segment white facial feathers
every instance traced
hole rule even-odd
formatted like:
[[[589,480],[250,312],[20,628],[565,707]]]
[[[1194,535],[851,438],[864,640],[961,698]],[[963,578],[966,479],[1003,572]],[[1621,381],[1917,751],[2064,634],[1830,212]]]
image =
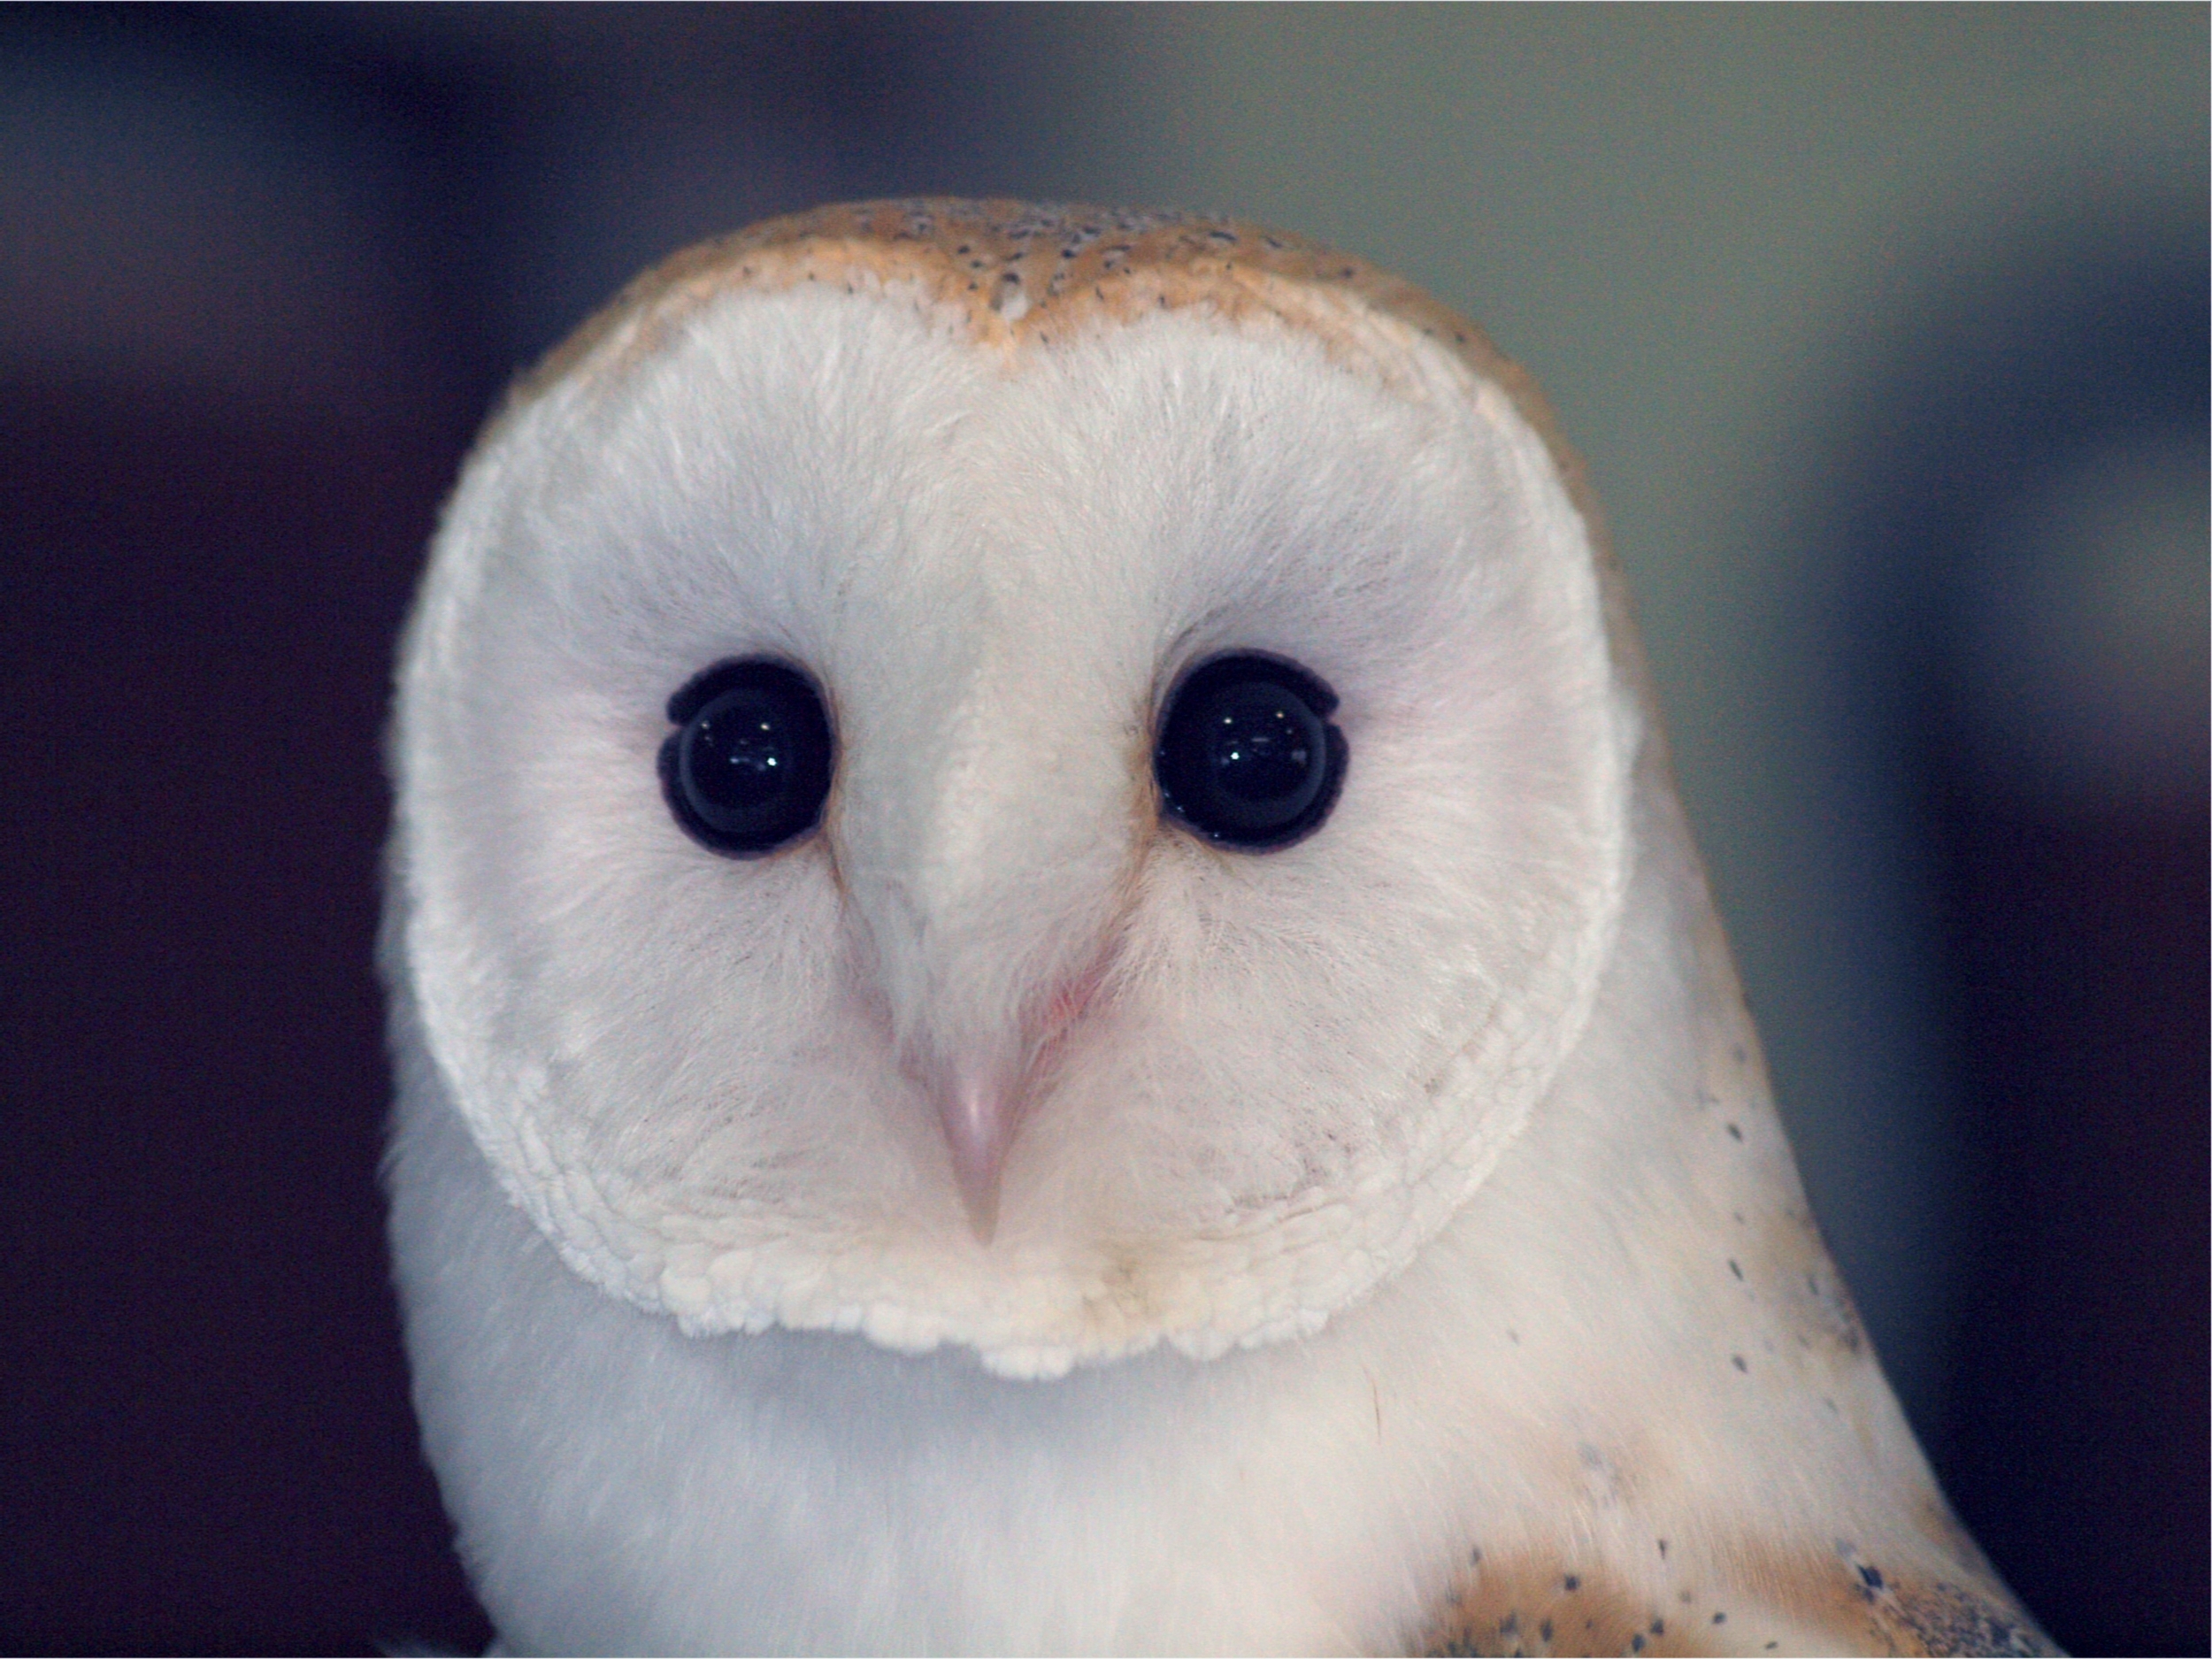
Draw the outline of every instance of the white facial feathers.
[[[1025,307],[1021,336],[878,260],[845,282],[752,280],[740,265],[643,302],[500,425],[472,463],[441,534],[404,665],[399,727],[404,975],[436,1066],[506,1188],[585,1277],[697,1329],[833,1326],[903,1348],[964,1342],[1002,1371],[1048,1374],[1166,1341],[1196,1356],[1311,1329],[1400,1266],[1475,1188],[1578,1035],[1618,913],[1632,729],[1606,634],[1596,556],[1551,450],[1499,384],[1357,294],[1285,284],[1280,305],[1188,300],[1110,317]],[[1334,810],[1309,839],[1263,854],[1217,847],[1161,818],[1152,758],[1164,696],[1189,665],[1231,649],[1290,658],[1333,688],[1350,760]],[[836,737],[836,772],[819,832],[762,859],[718,858],[672,824],[655,768],[671,693],[713,663],[760,655],[798,664],[824,690]],[[993,1164],[998,1210],[987,1244],[971,1223]]]

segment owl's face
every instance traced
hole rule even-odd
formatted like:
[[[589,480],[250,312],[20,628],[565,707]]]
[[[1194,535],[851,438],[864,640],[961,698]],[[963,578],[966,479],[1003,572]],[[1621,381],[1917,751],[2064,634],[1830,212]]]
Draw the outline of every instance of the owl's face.
[[[1541,438],[1502,386],[1358,287],[1328,284],[1303,249],[1224,273],[1210,226],[1171,223],[1077,292],[1007,303],[1041,250],[989,210],[933,205],[926,235],[895,237],[863,214],[700,257],[601,328],[493,429],[450,508],[406,650],[399,719],[401,982],[443,1084],[511,1192],[583,1275],[699,1330],[829,1325],[904,1348],[964,1342],[1001,1371],[1041,1375],[1167,1341],[1197,1356],[1311,1329],[1397,1267],[1479,1185],[1578,1034],[1618,910],[1632,724],[1607,643],[1590,536]]]

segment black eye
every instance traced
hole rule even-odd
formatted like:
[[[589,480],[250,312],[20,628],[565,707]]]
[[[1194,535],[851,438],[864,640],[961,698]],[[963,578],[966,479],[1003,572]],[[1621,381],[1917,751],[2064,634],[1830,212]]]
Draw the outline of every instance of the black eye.
[[[1156,772],[1168,814],[1202,835],[1226,845],[1256,850],[1285,846],[1317,827],[1334,804],[1347,764],[1348,750],[1340,731],[1326,720],[1338,701],[1323,682],[1294,663],[1250,652],[1211,657],[1187,674],[1171,695],[1155,754]]]
[[[761,856],[811,829],[819,819],[833,772],[832,737],[820,695],[804,675],[780,662],[755,659],[718,664],[696,676],[671,699],[667,714],[680,727],[661,747],[659,767],[664,794],[677,823],[708,848],[733,856]]]

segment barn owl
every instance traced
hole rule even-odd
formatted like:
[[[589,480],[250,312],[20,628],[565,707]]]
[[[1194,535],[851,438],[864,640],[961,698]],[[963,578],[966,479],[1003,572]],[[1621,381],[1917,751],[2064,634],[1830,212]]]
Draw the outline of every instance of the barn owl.
[[[468,1571],[507,1647],[524,1650],[2039,1652],[2045,1641],[1947,1512],[1809,1216],[1681,808],[1624,595],[1582,473],[1528,379],[1448,309],[1360,260],[1236,221],[1163,213],[928,199],[822,209],[692,250],[641,279],[518,388],[472,455],[443,519],[403,648],[392,747],[397,802],[384,949],[400,1086],[388,1180],[417,1408]]]

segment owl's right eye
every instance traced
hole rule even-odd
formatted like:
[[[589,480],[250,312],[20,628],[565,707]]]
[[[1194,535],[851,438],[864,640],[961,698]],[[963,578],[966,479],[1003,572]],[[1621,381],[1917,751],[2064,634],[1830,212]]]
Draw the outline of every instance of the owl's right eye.
[[[820,694],[808,678],[784,662],[757,658],[716,664],[695,678],[670,699],[668,717],[678,727],[660,749],[659,769],[664,792],[675,821],[703,845],[728,856],[762,856],[811,830],[819,821],[833,773],[833,737]]]

